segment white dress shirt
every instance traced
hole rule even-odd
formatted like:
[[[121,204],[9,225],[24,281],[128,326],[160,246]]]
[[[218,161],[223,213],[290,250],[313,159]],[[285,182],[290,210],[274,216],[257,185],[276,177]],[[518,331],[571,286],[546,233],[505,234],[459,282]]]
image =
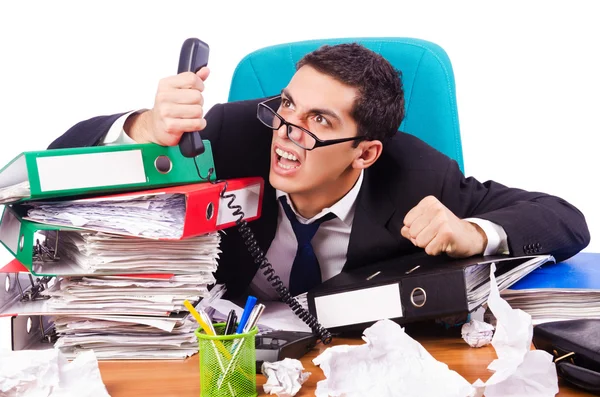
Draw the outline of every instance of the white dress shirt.
[[[336,218],[321,224],[311,242],[312,246],[321,268],[321,276],[324,281],[340,273],[346,261],[346,257],[355,210],[356,201],[363,179],[363,171],[351,190],[341,199],[330,207],[326,208],[314,217],[307,219],[297,213],[286,192],[276,190],[277,199],[284,195],[300,222],[306,224],[311,223],[330,212],[335,214]],[[297,247],[297,241],[290,222],[284,212],[282,205],[278,199],[278,216],[275,236],[267,252],[267,257],[273,266],[275,274],[279,276],[285,286],[289,288],[289,278]],[[487,237],[487,245],[483,255],[509,254],[507,235],[501,226],[487,220],[476,218],[466,218],[465,220],[477,224],[483,230]],[[127,117],[136,111],[123,115],[114,122],[101,144],[105,145],[126,144],[136,143],[122,130]],[[274,299],[278,297],[275,291],[259,269],[251,283],[252,292],[260,299]]]
[[[132,111],[123,115],[116,120],[115,121],[102,141],[102,145],[111,145],[130,144],[134,144],[137,142],[127,135],[123,128],[126,120],[129,116],[135,113],[143,112],[145,110],[140,110],[136,111]]]
[[[309,224],[331,212],[337,217],[322,223],[311,241],[312,246],[320,266],[322,282],[340,273],[346,261],[346,257],[355,210],[356,201],[363,179],[363,171],[351,190],[331,207],[323,209],[320,213],[309,219],[305,218],[297,213],[287,193],[277,190],[276,194],[277,198],[284,196],[300,223]],[[278,208],[277,227],[274,238],[267,252],[267,257],[272,265],[276,275],[280,277],[284,285],[289,288],[289,280],[292,266],[297,250],[297,241],[291,223],[285,213],[281,202],[278,199]],[[266,299],[277,298],[277,294],[259,269],[251,284],[251,289],[257,298]]]

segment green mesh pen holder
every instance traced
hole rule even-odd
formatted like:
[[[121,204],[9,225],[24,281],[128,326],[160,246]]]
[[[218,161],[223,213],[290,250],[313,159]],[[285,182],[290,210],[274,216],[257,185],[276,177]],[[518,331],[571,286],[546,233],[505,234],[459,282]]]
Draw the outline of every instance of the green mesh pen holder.
[[[201,397],[254,397],[258,395],[256,387],[256,361],[255,338],[258,330],[255,326],[250,332],[242,334],[223,335],[225,323],[214,324],[216,336],[207,335],[200,327],[195,332],[198,339],[199,349],[200,383]]]

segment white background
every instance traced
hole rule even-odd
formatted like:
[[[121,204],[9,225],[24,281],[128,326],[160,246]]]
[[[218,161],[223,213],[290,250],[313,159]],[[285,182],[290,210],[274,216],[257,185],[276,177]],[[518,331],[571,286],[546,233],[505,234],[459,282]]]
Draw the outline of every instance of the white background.
[[[229,84],[235,65],[245,54],[268,45],[316,38],[381,36],[416,37],[436,42],[448,52],[454,67],[466,173],[482,181],[492,179],[513,187],[547,192],[565,198],[585,213],[593,237],[586,251],[600,252],[600,211],[597,205],[600,148],[596,148],[600,102],[600,26],[594,2],[572,1],[410,1],[239,1],[56,1],[3,1],[0,6],[0,114],[2,123],[0,151],[0,166],[22,151],[42,149],[76,122],[90,117],[152,106],[158,79],[175,73],[181,44],[187,37],[198,37],[211,45],[210,65],[212,73],[205,92],[207,107],[227,100]]]

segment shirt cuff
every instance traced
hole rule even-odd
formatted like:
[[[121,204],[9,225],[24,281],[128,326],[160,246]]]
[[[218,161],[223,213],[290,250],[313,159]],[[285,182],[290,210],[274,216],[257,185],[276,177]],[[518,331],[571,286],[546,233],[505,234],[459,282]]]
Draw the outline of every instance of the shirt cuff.
[[[125,122],[130,115],[143,112],[145,111],[145,109],[141,110],[132,111],[123,115],[116,120],[112,125],[109,130],[100,144],[102,146],[115,145],[132,144],[136,144],[137,142],[127,135],[123,128]]]
[[[467,218],[466,221],[476,224],[483,230],[487,238],[487,245],[483,254],[484,255],[509,255],[510,253],[508,246],[507,235],[503,227],[490,221],[478,218]]]

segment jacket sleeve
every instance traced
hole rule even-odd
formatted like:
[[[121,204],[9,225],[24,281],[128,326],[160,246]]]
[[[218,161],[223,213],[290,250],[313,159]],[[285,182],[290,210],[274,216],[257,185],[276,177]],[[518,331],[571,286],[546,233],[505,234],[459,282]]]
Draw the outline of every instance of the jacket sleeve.
[[[49,145],[48,149],[68,148],[92,146],[95,146],[99,144],[107,133],[114,122],[125,113],[119,113],[119,114],[104,116],[99,116],[79,122],[73,126],[62,135],[56,139]]]
[[[538,254],[552,254],[558,262],[564,260],[576,254],[590,243],[590,235],[584,215],[575,207],[563,199],[548,194],[507,187],[494,181],[489,181],[482,183],[471,177],[465,178],[455,161],[450,160],[444,180],[441,201],[456,215],[461,218],[475,217],[488,220],[502,226],[507,234],[510,253],[515,256]]]

